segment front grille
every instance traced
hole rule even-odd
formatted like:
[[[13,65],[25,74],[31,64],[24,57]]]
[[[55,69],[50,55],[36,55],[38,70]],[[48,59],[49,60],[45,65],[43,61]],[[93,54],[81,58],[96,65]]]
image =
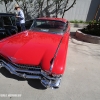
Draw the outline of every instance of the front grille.
[[[0,56],[0,60],[4,61],[4,62],[8,63],[14,67],[18,69],[25,70],[40,71],[41,71],[41,67],[38,65],[39,66],[30,65],[22,64],[18,64],[11,62],[12,61],[6,58],[7,57]]]
[[[61,78],[60,77],[58,78],[59,77],[54,77],[50,75],[46,72],[42,70],[40,66],[24,65],[26,64],[22,65],[24,64],[16,64],[12,62],[8,59],[3,59],[6,57],[2,58],[4,57],[1,58],[0,56],[0,63],[2,66],[3,67],[4,67],[12,74],[16,75],[20,77],[22,77],[26,79],[40,79],[42,84],[47,87],[47,86],[52,87],[57,85],[58,87],[59,80],[57,80]]]
[[[18,64],[14,64],[13,62],[13,65],[17,68],[25,69],[37,71],[41,71],[41,70],[40,66],[34,66],[30,65]]]

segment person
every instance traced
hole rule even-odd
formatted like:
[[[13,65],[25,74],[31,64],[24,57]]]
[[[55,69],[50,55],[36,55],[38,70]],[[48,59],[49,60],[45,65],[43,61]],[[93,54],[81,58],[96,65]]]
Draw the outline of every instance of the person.
[[[17,14],[16,17],[18,21],[18,27],[22,28],[21,29],[21,31],[25,31],[26,30],[25,25],[25,18],[24,14],[22,10],[19,6],[19,5],[16,4],[15,6],[15,10],[17,10]]]

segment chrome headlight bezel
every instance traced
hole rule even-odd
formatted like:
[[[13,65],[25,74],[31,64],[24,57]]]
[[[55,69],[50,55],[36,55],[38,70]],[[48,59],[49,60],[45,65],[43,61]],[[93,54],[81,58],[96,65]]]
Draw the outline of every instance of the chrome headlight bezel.
[[[41,70],[41,73],[47,76],[54,77],[54,78],[58,78],[62,77],[62,74],[58,74],[52,73],[48,71]]]
[[[57,74],[53,73],[52,76],[58,78],[62,77],[62,74]]]

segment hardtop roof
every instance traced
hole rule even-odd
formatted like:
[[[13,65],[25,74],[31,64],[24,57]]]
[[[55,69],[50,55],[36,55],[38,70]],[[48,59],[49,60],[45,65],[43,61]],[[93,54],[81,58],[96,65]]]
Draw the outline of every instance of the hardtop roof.
[[[0,13],[0,16],[15,16],[15,14],[9,13]]]

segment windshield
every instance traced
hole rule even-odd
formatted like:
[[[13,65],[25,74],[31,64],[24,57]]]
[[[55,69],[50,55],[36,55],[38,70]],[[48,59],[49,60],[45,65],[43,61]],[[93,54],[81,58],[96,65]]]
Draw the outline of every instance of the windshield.
[[[51,20],[37,19],[35,20],[34,20],[32,25],[30,29],[33,30],[45,32],[48,32],[58,34],[63,34],[64,32],[65,27],[65,23],[61,21]]]
[[[6,16],[1,17],[3,18],[4,25],[12,25],[10,17]]]

